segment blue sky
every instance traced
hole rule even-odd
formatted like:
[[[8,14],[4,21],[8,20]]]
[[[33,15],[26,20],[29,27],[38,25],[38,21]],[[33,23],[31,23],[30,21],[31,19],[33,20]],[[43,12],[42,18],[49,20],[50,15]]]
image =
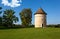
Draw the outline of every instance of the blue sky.
[[[47,14],[47,24],[60,24],[60,0],[21,0],[23,2],[18,3],[22,5],[15,7],[8,6],[4,6],[4,4],[2,4],[2,0],[0,0],[0,5],[3,9],[3,11],[6,9],[12,9],[16,12],[15,15],[19,18],[19,22],[17,22],[17,24],[21,24],[21,21],[19,15],[19,11],[20,13],[22,9],[25,8],[31,8],[32,12],[33,12],[32,15],[32,24],[34,24],[34,13],[40,8],[42,8]],[[7,0],[10,2],[11,2],[11,0]],[[19,0],[18,0],[18,1],[19,1]]]

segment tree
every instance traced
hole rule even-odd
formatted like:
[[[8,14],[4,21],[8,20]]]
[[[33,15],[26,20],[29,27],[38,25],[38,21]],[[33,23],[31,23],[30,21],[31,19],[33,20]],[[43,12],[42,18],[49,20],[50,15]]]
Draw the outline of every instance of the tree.
[[[0,25],[2,25],[2,19],[1,15],[2,11],[1,12],[2,7],[0,7]]]
[[[15,13],[15,11],[10,9],[9,10],[5,10],[3,16],[3,24],[9,27],[12,27],[13,23],[13,22],[17,22],[18,20],[18,18],[14,15]]]
[[[0,9],[1,10],[3,8],[1,6]],[[0,12],[0,14],[3,12],[1,11]]]
[[[32,13],[31,9],[24,9],[19,13],[22,23],[23,27],[30,26],[31,25],[32,17]]]

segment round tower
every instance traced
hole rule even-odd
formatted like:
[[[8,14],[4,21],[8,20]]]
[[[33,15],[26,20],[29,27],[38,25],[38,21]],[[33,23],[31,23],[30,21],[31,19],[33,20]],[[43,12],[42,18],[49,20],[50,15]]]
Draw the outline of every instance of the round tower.
[[[42,8],[41,9],[37,9],[39,10],[34,14],[35,16],[35,28],[44,27],[46,27],[46,15],[47,15]]]

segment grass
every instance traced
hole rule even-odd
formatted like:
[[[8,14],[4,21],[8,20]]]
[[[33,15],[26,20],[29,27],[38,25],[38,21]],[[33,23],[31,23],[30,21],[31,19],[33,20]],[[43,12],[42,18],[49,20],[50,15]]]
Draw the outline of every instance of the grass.
[[[21,28],[19,29],[0,29],[0,39],[60,39],[60,28]]]

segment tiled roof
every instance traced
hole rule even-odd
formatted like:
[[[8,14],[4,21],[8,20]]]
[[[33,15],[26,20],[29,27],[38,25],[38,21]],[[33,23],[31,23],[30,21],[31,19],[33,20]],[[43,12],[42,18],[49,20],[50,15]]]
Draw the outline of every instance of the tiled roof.
[[[38,9],[38,11],[34,14],[46,14],[42,8]]]

